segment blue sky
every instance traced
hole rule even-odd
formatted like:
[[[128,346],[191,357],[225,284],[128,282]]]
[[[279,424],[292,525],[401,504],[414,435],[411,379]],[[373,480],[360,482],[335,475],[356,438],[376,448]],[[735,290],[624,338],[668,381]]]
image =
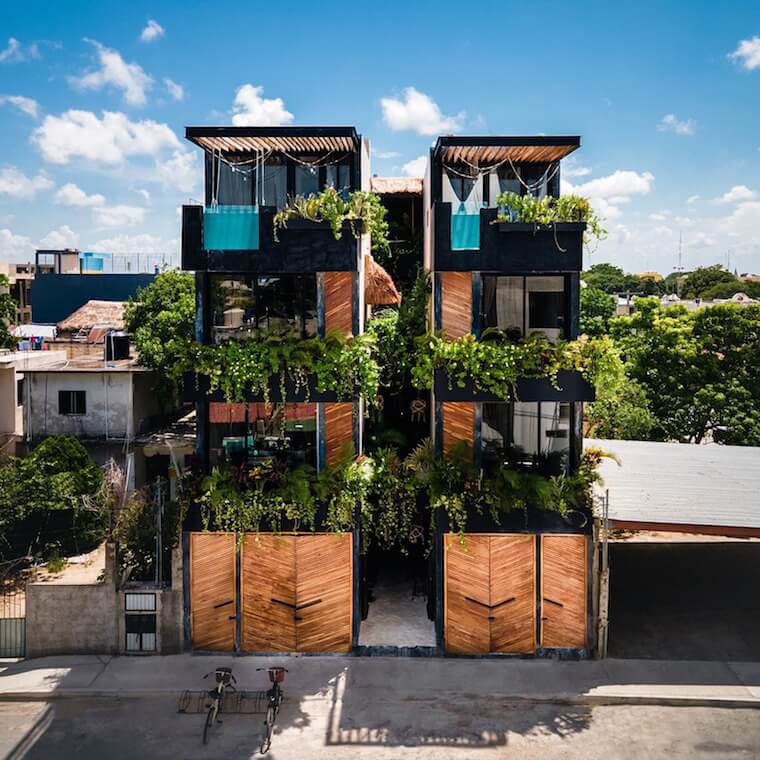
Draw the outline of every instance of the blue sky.
[[[760,272],[760,3],[687,0],[623,4],[605,2],[515,3],[384,2],[367,8],[351,3],[110,2],[20,2],[4,9],[0,26],[0,259],[27,260],[35,248],[74,244],[83,250],[177,252],[180,203],[202,197],[200,152],[182,138],[185,125],[221,123],[351,124],[372,141],[374,174],[396,175],[412,172],[438,132],[482,134],[580,134],[584,145],[563,174],[570,187],[591,197],[611,232],[586,261],[612,261],[632,271],[673,269],[681,233],[686,267],[730,260],[732,270]]]

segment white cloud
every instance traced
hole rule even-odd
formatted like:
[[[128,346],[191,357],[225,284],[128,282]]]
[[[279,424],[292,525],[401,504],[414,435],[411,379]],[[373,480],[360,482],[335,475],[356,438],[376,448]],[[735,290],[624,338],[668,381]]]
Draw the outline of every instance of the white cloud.
[[[561,170],[562,176],[569,178],[582,177],[590,175],[592,171],[591,168],[580,165],[575,157],[571,156],[563,162]]]
[[[277,126],[290,124],[294,120],[294,115],[285,109],[284,102],[281,98],[268,99],[263,97],[263,87],[250,84],[243,84],[236,92],[232,112],[232,123],[236,126]]]
[[[58,228],[51,231],[39,241],[39,248],[56,250],[70,248],[77,248],[79,243],[80,235],[76,233],[67,225],[63,225]]]
[[[12,197],[22,199],[28,199],[33,198],[38,191],[49,189],[53,187],[53,183],[45,174],[40,173],[33,177],[29,177],[12,165],[0,170],[0,193]]]
[[[9,63],[22,62],[27,60],[41,58],[37,44],[33,43],[25,47],[15,38],[9,36],[7,47],[0,51],[0,63]]]
[[[176,101],[182,101],[184,98],[184,90],[183,86],[175,82],[169,78],[164,78],[164,83],[167,90],[172,99]]]
[[[381,104],[384,121],[389,128],[396,131],[405,130],[413,130],[422,135],[438,135],[458,132],[461,128],[466,113],[462,111],[455,116],[447,116],[442,113],[439,107],[431,97],[424,93],[420,92],[413,87],[406,87],[403,93],[403,100],[395,98],[381,98]]]
[[[106,86],[111,86],[122,91],[125,102],[131,105],[142,106],[147,102],[146,93],[153,85],[153,79],[137,63],[126,63],[117,51],[107,48],[95,40],[85,39],[95,47],[100,64],[100,68],[85,74],[80,77],[70,77],[71,83],[80,90],[100,90]]]
[[[754,36],[750,39],[740,41],[735,51],[729,54],[728,58],[736,63],[741,67],[747,70],[754,70],[760,68],[760,36]]]
[[[132,236],[124,234],[107,239],[98,240],[88,248],[95,252],[130,253],[143,253],[158,254],[162,253],[173,254],[178,250],[178,243],[176,239],[166,240],[158,236],[144,233]]]
[[[654,175],[648,171],[640,173],[628,170],[617,170],[612,174],[591,180],[578,185],[573,185],[563,180],[561,189],[562,193],[574,193],[589,198],[596,211],[602,218],[611,219],[619,217],[621,213],[619,206],[628,203],[633,195],[643,195],[651,192]]]
[[[394,151],[373,151],[372,156],[381,159],[390,159],[400,157],[401,153]]]
[[[422,177],[425,173],[427,162],[427,156],[422,155],[404,164],[402,167],[404,174],[411,177]]]
[[[151,196],[150,192],[146,189],[140,188],[133,188],[132,191],[140,195],[141,195],[147,204],[151,202]]]
[[[649,218],[654,221],[661,221],[659,222],[665,221],[668,217],[668,215],[663,213],[653,213],[649,215]]]
[[[45,161],[57,164],[67,164],[72,157],[80,157],[108,164],[119,164],[132,155],[157,155],[165,148],[179,149],[180,144],[174,132],[165,124],[147,120],[132,122],[124,113],[104,111],[101,119],[91,112],[71,109],[58,116],[48,115],[32,135],[32,139],[38,146]]]
[[[657,127],[658,131],[665,132],[672,132],[681,135],[694,135],[696,128],[696,124],[693,119],[679,120],[674,113],[669,113],[664,116]]]
[[[101,194],[88,195],[74,183],[66,183],[57,192],[55,196],[55,202],[60,205],[76,207],[104,206],[105,202],[105,197]]]
[[[698,195],[692,195],[686,200],[687,204],[692,205],[698,201],[699,199],[700,201],[701,196],[697,194]]]
[[[745,185],[735,185],[728,191],[721,196],[714,199],[714,203],[725,204],[729,204],[752,200],[757,196],[756,192],[752,190]]]
[[[39,115],[39,103],[34,99],[18,95],[8,95],[4,96],[0,96],[0,105],[6,104],[6,103],[14,106],[22,112],[36,119]]]
[[[175,150],[171,158],[165,161],[156,161],[156,167],[158,178],[166,189],[172,189],[190,193],[196,186],[200,173],[197,164],[197,157],[195,153],[186,151]]]
[[[152,19],[150,19],[140,34],[140,40],[143,42],[151,42],[165,35],[165,30],[159,23]]]
[[[34,255],[35,247],[30,238],[12,233],[10,229],[5,228],[0,230],[0,259],[11,260],[18,260],[29,259]]]
[[[93,218],[96,224],[98,224],[109,227],[131,227],[140,224],[144,221],[145,213],[145,208],[127,205],[116,205],[112,206],[93,207]]]

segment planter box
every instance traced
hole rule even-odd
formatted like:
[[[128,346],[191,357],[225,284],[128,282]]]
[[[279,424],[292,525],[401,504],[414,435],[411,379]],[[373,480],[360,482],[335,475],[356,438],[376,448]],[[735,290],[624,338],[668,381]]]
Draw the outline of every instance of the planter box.
[[[451,244],[452,207],[450,203],[436,202],[433,206],[434,243],[433,262],[434,269],[438,271],[487,271],[506,274],[525,274],[541,272],[573,272],[582,270],[583,234],[586,228],[586,223],[559,223],[551,227],[539,227],[533,224],[517,223],[496,223],[497,209],[483,209],[480,213],[480,239],[479,248],[472,250],[453,250]]]
[[[316,378],[312,375],[309,379],[309,391],[308,398],[305,390],[296,391],[293,382],[287,377],[285,385],[286,392],[284,399],[281,393],[278,379],[273,379],[270,383],[270,402],[286,402],[335,402],[340,400],[335,392],[319,393],[316,389]],[[183,401],[188,402],[206,401],[221,402],[227,401],[221,389],[218,389],[211,394],[208,393],[209,383],[208,377],[204,375],[198,375],[192,371],[185,371],[183,375]],[[262,402],[265,398],[260,394],[249,391],[245,395],[243,401],[250,402]]]
[[[273,221],[276,209],[272,207],[259,207],[258,214],[242,215],[249,228],[254,219],[258,219],[257,248],[242,249],[215,249],[209,247],[204,234],[204,208],[200,206],[183,206],[182,241],[182,269],[192,271],[269,273],[302,273],[326,271],[358,271],[359,255],[359,242],[354,237],[348,224],[344,225],[341,239],[336,241],[329,224],[297,219],[290,221],[287,228],[278,231],[279,240],[275,241]],[[236,240],[254,240],[251,230],[247,228],[235,236]],[[222,238],[214,232],[214,240],[218,241]],[[230,219],[235,220],[239,215],[231,214]]]

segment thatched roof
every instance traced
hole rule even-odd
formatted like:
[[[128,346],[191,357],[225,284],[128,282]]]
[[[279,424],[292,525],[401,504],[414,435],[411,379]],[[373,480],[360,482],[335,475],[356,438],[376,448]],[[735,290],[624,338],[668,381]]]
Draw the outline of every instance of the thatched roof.
[[[382,266],[377,263],[371,255],[366,255],[364,260],[365,266],[364,280],[365,290],[365,304],[370,305],[377,305],[400,304],[402,298],[391,277]]]
[[[376,176],[371,178],[371,188],[372,192],[382,195],[410,195],[421,196],[423,192],[423,181],[421,177],[378,177]]]
[[[90,300],[56,325],[59,331],[78,331],[83,329],[88,330],[95,326],[109,326],[118,330],[124,329],[124,308],[126,302],[118,301]]]

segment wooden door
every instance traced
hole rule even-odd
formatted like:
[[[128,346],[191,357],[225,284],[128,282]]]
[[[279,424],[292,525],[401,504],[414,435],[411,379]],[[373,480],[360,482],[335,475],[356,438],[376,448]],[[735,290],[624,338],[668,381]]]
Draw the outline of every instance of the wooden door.
[[[472,274],[469,270],[465,272],[443,272],[439,273],[441,287],[440,292],[441,331],[449,338],[456,338],[461,337],[472,332]]]
[[[296,606],[295,621],[297,650],[304,652],[350,652],[352,643],[353,555],[353,534],[345,533],[341,535],[304,535],[296,537]]]
[[[489,606],[490,602],[490,536],[468,534],[463,545],[456,534],[448,534],[443,537],[444,545],[444,628],[445,644],[447,652],[464,654],[490,652]]]
[[[475,404],[471,402],[441,402],[442,426],[442,444],[444,453],[448,453],[463,440],[471,450],[473,446],[474,436]]]
[[[350,272],[324,272],[324,300],[325,322],[325,333],[335,332],[350,336],[353,332],[353,280],[354,274]]]
[[[293,651],[297,649],[295,616],[296,604],[296,548],[297,536],[247,533],[241,547],[241,646],[244,651]]]
[[[190,595],[192,644],[194,648],[219,651],[233,651],[235,644],[236,610],[235,578],[236,574],[236,536],[231,533],[190,533]]]
[[[581,648],[587,645],[587,537],[582,535],[547,535],[541,536],[541,647],[556,647]]]
[[[512,534],[490,536],[490,651],[506,653],[528,653],[536,651],[536,588],[535,535]]]
[[[329,466],[340,462],[347,457],[353,456],[354,452],[353,421],[354,406],[352,402],[332,402],[323,404],[324,420],[324,435],[326,464]]]

